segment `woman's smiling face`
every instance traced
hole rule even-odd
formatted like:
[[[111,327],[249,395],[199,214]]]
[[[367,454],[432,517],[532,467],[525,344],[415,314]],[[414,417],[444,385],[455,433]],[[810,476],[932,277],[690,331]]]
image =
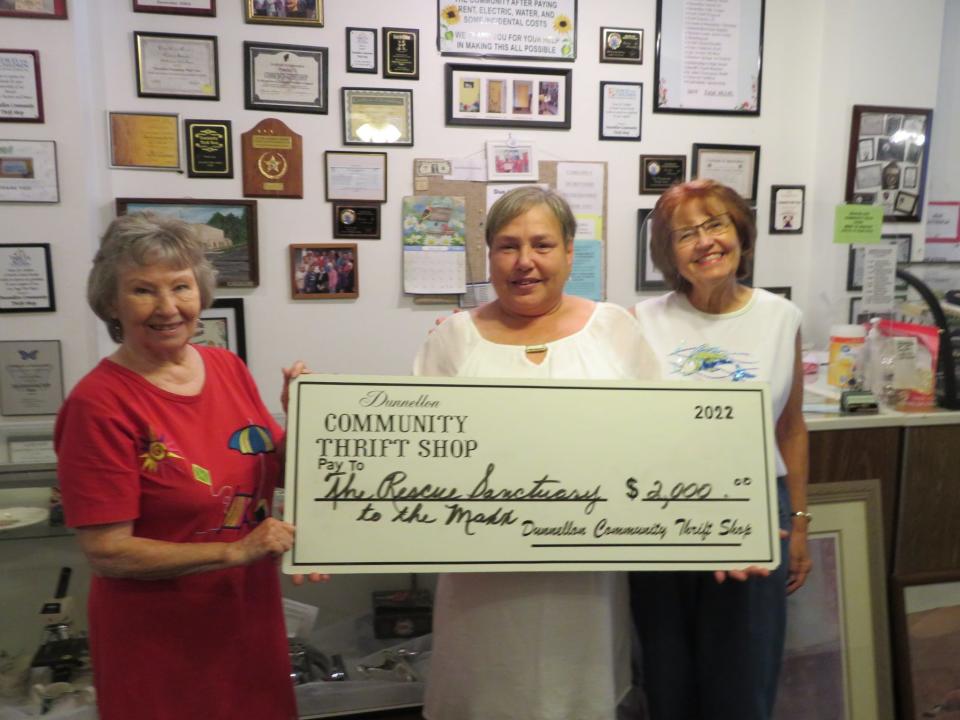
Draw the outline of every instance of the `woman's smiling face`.
[[[702,200],[696,199],[680,205],[674,213],[671,224],[671,238],[673,245],[674,258],[679,274],[697,290],[706,290],[727,283],[736,283],[741,256],[741,247],[736,228],[722,203],[710,199]]]

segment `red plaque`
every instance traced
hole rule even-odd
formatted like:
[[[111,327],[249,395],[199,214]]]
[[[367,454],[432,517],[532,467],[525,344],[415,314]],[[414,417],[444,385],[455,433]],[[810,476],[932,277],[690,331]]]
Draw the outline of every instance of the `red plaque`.
[[[258,123],[255,127],[241,135],[243,178],[243,196],[250,197],[303,198],[302,147],[302,136],[293,131],[278,119],[269,118]]]

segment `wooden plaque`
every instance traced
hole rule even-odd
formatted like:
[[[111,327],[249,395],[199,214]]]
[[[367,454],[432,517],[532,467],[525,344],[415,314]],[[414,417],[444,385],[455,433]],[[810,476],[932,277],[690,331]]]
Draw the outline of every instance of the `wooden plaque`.
[[[303,198],[303,183],[302,136],[293,131],[279,119],[268,118],[241,135],[243,182],[243,196],[251,197]]]

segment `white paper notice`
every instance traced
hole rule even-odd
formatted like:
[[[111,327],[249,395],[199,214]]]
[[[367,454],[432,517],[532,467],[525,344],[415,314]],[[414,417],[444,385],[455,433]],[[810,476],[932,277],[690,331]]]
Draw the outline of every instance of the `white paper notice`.
[[[547,184],[539,183],[507,183],[502,184],[487,184],[486,207],[487,213],[497,200],[511,190],[521,187],[532,186],[546,190],[550,188]]]
[[[682,13],[683,28],[681,54],[684,61],[681,79],[682,104],[689,106],[702,106],[705,99],[711,101],[726,99],[732,106],[737,97],[739,76],[740,16],[740,0],[703,0],[684,3]]]
[[[487,178],[486,158],[482,156],[471,157],[451,160],[451,173],[443,177],[447,180],[484,182]]]
[[[603,216],[604,187],[604,163],[573,163],[559,162],[557,168],[556,189],[567,201],[575,215]]]
[[[960,232],[958,232],[958,220],[960,220],[960,202],[930,202],[928,206],[928,214],[926,226],[926,240],[934,239],[938,240],[955,241],[960,240]]]
[[[876,244],[864,245],[863,297],[861,311],[869,313],[876,312],[889,312],[894,305],[895,277],[898,249],[897,245]]]

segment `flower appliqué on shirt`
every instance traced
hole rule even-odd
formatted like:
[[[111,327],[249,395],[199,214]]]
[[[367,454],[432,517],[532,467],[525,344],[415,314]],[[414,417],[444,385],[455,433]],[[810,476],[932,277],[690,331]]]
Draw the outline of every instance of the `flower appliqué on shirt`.
[[[176,453],[173,448],[169,447],[162,435],[157,435],[150,429],[148,438],[141,438],[141,448],[144,452],[138,456],[143,460],[141,469],[150,472],[155,472],[160,464],[168,458],[173,458],[182,459],[182,456]]]
[[[757,362],[751,359],[749,353],[732,353],[718,347],[705,344],[696,346],[682,347],[671,353],[670,358],[673,369],[671,374],[677,374],[687,377],[695,376],[703,379],[742,381],[756,378]]]

